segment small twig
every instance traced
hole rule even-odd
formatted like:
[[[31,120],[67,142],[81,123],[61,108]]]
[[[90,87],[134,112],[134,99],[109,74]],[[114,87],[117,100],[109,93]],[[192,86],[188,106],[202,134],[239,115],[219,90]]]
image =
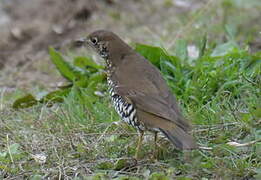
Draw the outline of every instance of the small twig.
[[[238,147],[242,147],[249,146],[255,144],[259,142],[261,142],[261,139],[256,140],[245,143],[241,143],[233,142],[232,141],[230,142],[225,143],[231,146]],[[211,150],[214,148],[210,147],[199,146],[199,149],[207,150]]]
[[[193,125],[196,127],[210,127],[208,126],[216,127],[224,125],[221,123],[217,124],[209,125]],[[240,123],[236,122],[232,122],[230,123],[226,123],[225,125],[227,126],[238,124]]]
[[[3,109],[3,108],[4,94],[6,90],[6,88],[3,88],[2,92],[1,90],[0,101],[0,111],[4,110]]]
[[[41,109],[38,120],[40,123],[43,118],[43,112],[45,108],[45,106],[42,106]]]
[[[138,135],[138,133],[106,133],[106,135]],[[84,134],[88,136],[92,136],[103,135],[104,133],[104,132],[102,133],[86,133]]]
[[[236,147],[240,147],[249,146],[255,144],[259,142],[261,142],[261,139],[257,139],[259,140],[256,140],[245,143],[230,142],[226,143],[229,145]]]
[[[199,146],[199,149],[208,150],[212,150],[214,148],[210,147]]]
[[[221,129],[225,126],[233,126],[240,123],[236,122],[233,122],[233,123],[220,124],[216,125],[211,125],[213,126],[209,128],[199,129],[192,130],[192,132],[196,133],[200,132],[211,131],[215,131],[219,129]],[[208,126],[207,124],[206,126]]]
[[[7,141],[7,146],[9,155],[12,163],[14,164],[13,158],[12,155],[9,144],[9,137],[7,133],[6,137]]]
[[[105,136],[106,133],[107,135],[107,132],[109,129],[113,124],[112,122],[104,131],[98,139],[95,144],[94,147],[96,149],[100,140]]]

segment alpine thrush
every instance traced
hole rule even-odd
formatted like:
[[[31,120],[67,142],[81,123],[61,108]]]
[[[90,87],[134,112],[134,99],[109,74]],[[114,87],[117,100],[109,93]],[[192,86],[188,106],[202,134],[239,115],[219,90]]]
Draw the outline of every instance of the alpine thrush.
[[[107,79],[110,95],[115,109],[120,116],[122,120],[136,128],[140,134],[135,156],[137,157],[141,145],[144,132],[147,130],[155,132],[155,142],[157,137],[157,132],[161,132],[179,149],[195,149],[197,146],[192,136],[188,133],[190,129],[190,124],[182,115],[179,109],[176,99],[175,99],[158,69],[142,56],[136,52],[115,34],[109,31],[99,30],[90,34],[85,41],[96,50],[101,57],[105,59],[106,63]]]

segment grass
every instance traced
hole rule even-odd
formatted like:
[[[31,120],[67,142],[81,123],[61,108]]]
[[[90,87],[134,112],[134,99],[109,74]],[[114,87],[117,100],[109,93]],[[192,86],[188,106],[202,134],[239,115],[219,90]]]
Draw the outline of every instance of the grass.
[[[74,87],[62,103],[51,106],[40,104],[26,109],[1,111],[1,148],[0,161],[1,177],[7,177],[13,175],[18,178],[64,178],[85,178],[90,174],[94,179],[119,178],[129,177],[157,179],[161,178],[194,179],[206,178],[206,179],[252,178],[260,176],[260,142],[256,142],[247,146],[239,147],[228,145],[227,142],[248,143],[254,141],[260,141],[260,92],[260,53],[251,54],[241,48],[233,48],[224,55],[220,56],[212,56],[219,47],[213,50],[207,50],[205,55],[191,61],[187,55],[185,59],[167,54],[162,49],[146,45],[141,52],[144,56],[148,55],[155,59],[162,59],[154,62],[161,70],[169,85],[177,96],[187,118],[192,120],[194,125],[194,134],[200,146],[211,147],[211,150],[195,150],[191,152],[180,152],[174,149],[165,139],[160,138],[159,161],[151,160],[153,149],[153,139],[149,132],[146,136],[142,152],[143,159],[135,165],[131,158],[134,154],[137,134],[134,130],[125,124],[115,123],[119,118],[112,108],[107,93],[104,98],[99,98],[92,104],[91,109],[87,102],[89,96],[85,95],[85,88]],[[2,99],[14,99],[10,96],[18,97],[16,93],[6,94],[2,92]],[[102,80],[100,87],[104,89]],[[154,53],[156,48],[159,53]]]
[[[261,117],[260,96],[260,68],[261,52],[252,53],[248,48],[248,39],[242,42],[242,34],[247,34],[252,30],[243,29],[241,34],[237,32],[239,28],[238,18],[234,15],[230,17],[224,17],[220,24],[207,27],[211,35],[218,33],[218,38],[207,37],[191,29],[190,35],[175,42],[175,48],[164,49],[148,45],[137,44],[136,50],[153,62],[161,71],[179,102],[186,117],[191,120],[194,126],[193,133],[199,145],[210,149],[201,149],[188,152],[177,151],[167,140],[161,137],[159,141],[159,157],[157,161],[152,159],[153,147],[153,137],[150,133],[146,133],[141,155],[142,159],[136,163],[132,158],[135,152],[137,136],[136,131],[127,125],[119,122],[119,118],[112,107],[108,95],[105,82],[100,78],[91,92],[98,90],[105,96],[94,96],[87,91],[90,86],[83,83],[75,83],[65,97],[63,102],[55,103],[51,106],[47,103],[37,103],[32,107],[16,110],[11,108],[13,101],[29,92],[18,88],[13,92],[2,89],[0,100],[0,179],[8,178],[21,179],[135,179],[178,179],[182,180],[199,179],[261,179],[261,158],[261,138],[260,121]],[[231,1],[224,1],[222,11],[227,11],[233,15],[238,9]],[[191,57],[187,50],[191,44],[196,47],[198,57]],[[207,24],[209,19],[202,17],[200,22]],[[31,89],[38,96],[41,88]],[[74,83],[73,74],[69,73],[69,79]],[[228,142],[235,142],[239,144],[229,146]],[[92,69],[88,77],[97,72]],[[229,23],[236,18],[235,24]],[[221,41],[221,35],[225,40]]]

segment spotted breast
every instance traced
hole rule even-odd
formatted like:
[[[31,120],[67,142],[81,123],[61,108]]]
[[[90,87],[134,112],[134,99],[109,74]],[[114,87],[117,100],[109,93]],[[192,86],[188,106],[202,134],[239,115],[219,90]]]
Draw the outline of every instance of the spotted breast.
[[[110,94],[113,105],[116,111],[119,115],[123,121],[131,125],[141,131],[144,131],[145,129],[144,125],[141,124],[138,120],[137,113],[136,115],[136,110],[133,104],[128,102],[121,96],[115,93],[114,89],[115,85],[112,80],[108,77],[107,79],[109,90],[109,94]]]

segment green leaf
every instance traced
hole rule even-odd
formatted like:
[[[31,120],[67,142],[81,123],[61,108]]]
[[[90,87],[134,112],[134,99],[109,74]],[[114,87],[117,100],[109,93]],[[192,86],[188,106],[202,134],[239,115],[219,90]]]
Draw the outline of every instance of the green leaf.
[[[147,59],[150,60],[151,63],[158,67],[160,66],[160,59],[163,58],[167,60],[170,59],[170,58],[162,48],[148,45],[142,44],[136,44],[135,49],[135,50]]]
[[[15,109],[27,108],[37,104],[38,101],[37,101],[33,95],[29,94],[28,94],[23,97],[18,99],[14,102],[12,107]]]
[[[78,87],[86,88],[89,84],[90,83],[88,78],[86,76],[85,78],[81,78],[81,79],[74,82],[74,85]]]
[[[227,54],[233,50],[235,48],[237,48],[236,44],[234,42],[230,41],[229,42],[219,45],[214,49],[211,55],[213,57],[223,56]]]
[[[68,87],[68,88],[56,90],[49,93],[40,100],[39,102],[44,103],[48,103],[63,102],[65,96],[69,94],[71,90],[71,87]]]
[[[106,78],[106,74],[104,72],[100,72],[98,73],[92,74],[89,79],[90,82],[95,82],[95,84],[103,82]]]
[[[170,74],[167,72],[174,73],[178,71],[177,69],[171,62],[167,61],[161,61],[161,68],[160,68],[163,74]]]
[[[202,57],[205,53],[207,42],[207,35],[204,35],[199,44],[199,57]]]
[[[61,89],[53,91],[49,93],[46,93],[46,95],[42,95],[42,96],[40,100],[36,100],[36,99],[33,95],[29,94],[23,97],[18,99],[14,102],[12,107],[15,109],[21,109],[30,107],[35,105],[39,102],[40,103],[49,103],[49,105],[53,105],[51,104],[58,102],[63,102],[65,96],[66,96],[70,93],[71,89],[71,86],[68,86],[68,87]]]
[[[15,144],[11,144],[9,147],[11,155],[12,154],[19,154],[20,152],[19,147],[21,146],[17,143],[13,143]]]
[[[181,39],[177,41],[175,47],[175,55],[184,60],[188,58],[187,46],[187,42],[185,40]]]
[[[235,25],[233,24],[226,24],[225,26],[225,30],[227,34],[229,40],[233,41],[235,38],[237,34],[237,30]]]
[[[49,53],[52,61],[55,65],[59,71],[61,75],[71,82],[78,79],[79,78],[84,75],[84,72],[81,70],[74,67],[69,63],[65,61],[61,54],[53,49],[54,48],[49,48]]]
[[[105,69],[104,68],[103,66],[99,65],[93,61],[90,57],[86,57],[81,56],[74,58],[74,60],[73,64],[78,67],[84,69],[88,69],[92,68],[97,71],[97,70],[101,69]]]

